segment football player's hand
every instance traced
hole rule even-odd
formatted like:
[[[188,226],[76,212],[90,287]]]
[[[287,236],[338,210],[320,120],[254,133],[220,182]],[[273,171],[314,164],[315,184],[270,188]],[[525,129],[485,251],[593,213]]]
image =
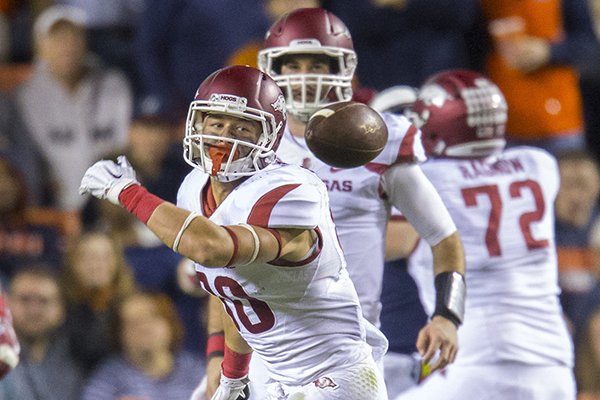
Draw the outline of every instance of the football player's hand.
[[[12,316],[8,307],[5,302],[4,296],[0,292],[0,380],[9,372],[16,367],[19,361],[20,347],[18,340],[13,327]]]
[[[81,195],[88,193],[100,199],[107,200],[117,205],[121,205],[119,201],[119,194],[126,188],[134,184],[139,184],[136,178],[136,173],[128,161],[125,156],[119,156],[116,163],[111,160],[102,160],[97,162],[86,171],[80,185],[79,192]]]
[[[428,372],[430,373],[443,368],[455,360],[458,349],[457,327],[453,322],[437,314],[419,333],[417,340],[416,347],[422,357],[422,362],[429,366]]]
[[[249,398],[249,391],[248,386],[249,380],[247,376],[240,378],[232,379],[225,376],[221,374],[220,382],[219,386],[214,394],[210,400],[245,400]]]

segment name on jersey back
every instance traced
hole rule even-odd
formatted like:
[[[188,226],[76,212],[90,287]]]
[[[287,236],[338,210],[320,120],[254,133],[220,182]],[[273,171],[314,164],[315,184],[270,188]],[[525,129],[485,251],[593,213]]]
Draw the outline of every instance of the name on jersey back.
[[[465,179],[475,179],[479,177],[488,177],[502,175],[507,175],[525,171],[523,165],[517,156],[514,158],[501,159],[496,161],[484,160],[469,160],[458,165],[458,167]]]

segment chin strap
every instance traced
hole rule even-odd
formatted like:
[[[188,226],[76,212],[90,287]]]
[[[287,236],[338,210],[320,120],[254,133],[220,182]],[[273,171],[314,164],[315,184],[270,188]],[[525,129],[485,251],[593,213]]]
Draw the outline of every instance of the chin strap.
[[[466,290],[466,283],[463,275],[457,272],[448,272],[438,273],[435,278],[436,300],[436,306],[433,315],[440,315],[452,321],[457,327],[462,324],[464,317]]]

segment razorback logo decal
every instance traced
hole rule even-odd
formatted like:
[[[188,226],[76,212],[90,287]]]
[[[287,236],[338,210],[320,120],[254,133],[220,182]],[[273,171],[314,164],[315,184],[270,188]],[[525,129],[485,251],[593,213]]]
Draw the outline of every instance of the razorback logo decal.
[[[339,387],[339,386],[332,378],[324,376],[325,377],[321,377],[314,381],[313,382],[316,387],[320,389],[324,389],[329,388],[335,389]]]

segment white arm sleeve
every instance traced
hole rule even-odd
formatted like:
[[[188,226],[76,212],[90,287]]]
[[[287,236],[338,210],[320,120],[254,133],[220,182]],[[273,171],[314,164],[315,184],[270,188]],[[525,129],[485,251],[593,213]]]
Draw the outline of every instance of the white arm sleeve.
[[[419,234],[430,246],[434,246],[457,230],[455,225],[446,207],[434,187],[417,164],[397,164],[388,169],[383,176],[382,183],[390,202],[399,209]]]

